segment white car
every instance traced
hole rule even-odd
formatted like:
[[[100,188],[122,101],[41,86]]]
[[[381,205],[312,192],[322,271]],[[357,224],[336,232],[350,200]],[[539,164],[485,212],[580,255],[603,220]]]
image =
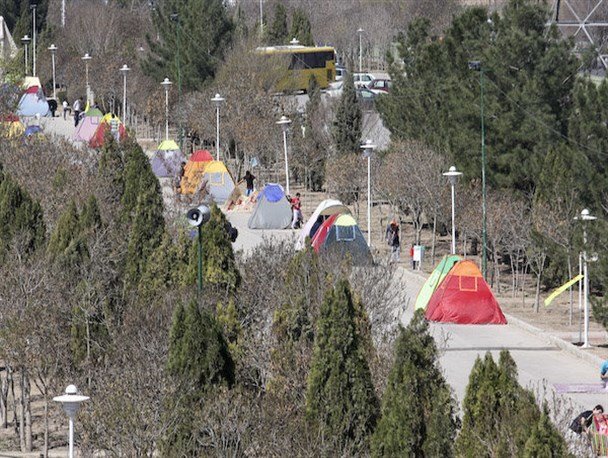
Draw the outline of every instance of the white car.
[[[328,96],[332,98],[336,98],[341,96],[343,91],[343,81],[337,81],[330,84],[328,88],[325,92]]]
[[[355,73],[353,74],[354,80],[354,84],[356,88],[365,88],[375,79],[373,75],[368,73]]]

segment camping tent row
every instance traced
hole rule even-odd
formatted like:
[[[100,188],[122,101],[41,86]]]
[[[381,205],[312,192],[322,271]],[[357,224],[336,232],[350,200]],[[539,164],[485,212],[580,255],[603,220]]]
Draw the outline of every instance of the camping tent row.
[[[193,153],[184,167],[184,173],[181,180],[180,187],[180,193],[184,195],[193,195],[205,189],[214,202],[218,204],[222,204],[226,202],[235,188],[235,183],[230,173],[223,162],[213,160],[209,152],[205,150],[200,150]]]
[[[423,285],[416,299],[415,309],[425,309],[425,317],[430,321],[461,324],[507,324],[506,319],[488,284],[485,280],[476,264],[470,260],[463,259],[455,255],[451,255],[443,258]]]

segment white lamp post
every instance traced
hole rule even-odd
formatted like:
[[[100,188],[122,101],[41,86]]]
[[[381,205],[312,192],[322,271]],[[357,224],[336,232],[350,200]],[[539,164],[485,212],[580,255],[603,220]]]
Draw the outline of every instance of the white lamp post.
[[[287,133],[289,125],[292,121],[290,119],[283,115],[280,120],[275,123],[280,125],[283,131],[284,155],[285,164],[286,182],[286,191],[287,195],[290,195],[289,176],[288,160],[287,137]]]
[[[226,99],[221,97],[219,93],[216,93],[215,96],[210,100],[215,104],[216,108],[216,160],[219,161],[220,159],[220,107]]]
[[[61,24],[62,28],[65,28],[66,11],[66,7],[65,0],[62,0],[61,7]]]
[[[123,75],[123,123],[126,123],[126,113],[127,93],[127,75],[130,70],[132,70],[126,65],[128,64],[123,64],[123,65],[120,69],[120,71]]]
[[[586,228],[586,222],[596,220],[597,217],[590,215],[589,209],[583,209],[580,215],[574,218],[583,222],[583,241],[584,247],[583,256],[583,296],[584,318],[584,339],[582,348],[590,348],[589,339],[589,308],[588,301],[589,291],[588,268],[588,258],[586,250],[587,237]]]
[[[169,138],[169,99],[168,97],[169,89],[172,84],[172,82],[167,78],[165,78],[161,83],[165,90],[165,103],[166,125],[165,133],[166,133],[165,139],[168,140]]]
[[[90,96],[89,75],[89,63],[92,58],[88,53],[84,53],[86,54],[81,58],[85,63],[85,81],[86,89],[87,103],[90,103]]]
[[[48,48],[47,48],[50,52],[51,50],[52,64],[52,68],[53,90],[53,99],[57,100],[56,95],[56,71],[55,58],[56,52],[58,48],[53,44],[51,44],[52,45]]]
[[[31,41],[31,38],[27,35],[25,35],[21,40],[21,41],[24,45],[25,55],[25,76],[27,76],[28,70],[28,46]]]
[[[33,60],[32,75],[36,77],[36,38],[37,34],[36,27],[36,15],[37,5],[38,4],[34,3],[30,5],[30,9],[32,10],[33,32],[32,50]]]
[[[75,385],[69,385],[66,389],[64,395],[55,397],[54,396],[53,401],[61,403],[64,410],[69,418],[69,458],[74,458],[74,419],[81,403],[90,399],[90,397],[79,395]]]
[[[455,219],[455,186],[457,182],[458,178],[462,173],[457,171],[455,166],[451,166],[448,172],[442,174],[447,177],[451,186],[451,207],[452,229],[452,234],[451,253],[454,254],[456,253],[456,242]]]
[[[357,31],[357,32],[359,35],[359,73],[363,72],[362,71],[362,35],[364,31],[361,27]]]
[[[260,16],[260,36],[263,36],[263,0],[259,0]]]
[[[372,244],[371,241],[371,158],[373,151],[376,147],[371,140],[367,139],[365,143],[361,147],[363,150],[363,156],[367,158],[367,192],[368,196],[367,203],[367,223],[368,241],[368,245],[371,249]]]

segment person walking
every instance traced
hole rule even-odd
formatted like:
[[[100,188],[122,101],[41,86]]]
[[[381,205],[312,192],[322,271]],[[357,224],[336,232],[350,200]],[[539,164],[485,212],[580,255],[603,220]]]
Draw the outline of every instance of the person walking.
[[[248,197],[253,193],[254,189],[254,180],[257,178],[248,170],[247,170],[243,179],[246,183],[246,197]]]
[[[291,227],[292,229],[296,229],[300,227],[302,221],[301,204],[301,197],[300,193],[296,193],[295,197],[290,199],[293,215]]]
[[[74,117],[74,123],[75,127],[77,127],[79,123],[80,119],[80,115],[83,107],[82,106],[83,101],[82,97],[81,97],[76,100],[75,101],[73,105]]]
[[[387,228],[386,239],[388,244],[391,248],[391,253],[389,263],[399,262],[400,258],[400,248],[399,225],[395,219],[393,219]]]
[[[62,102],[63,118],[65,121],[67,118],[67,113],[71,111],[69,107],[69,104],[66,99]]]

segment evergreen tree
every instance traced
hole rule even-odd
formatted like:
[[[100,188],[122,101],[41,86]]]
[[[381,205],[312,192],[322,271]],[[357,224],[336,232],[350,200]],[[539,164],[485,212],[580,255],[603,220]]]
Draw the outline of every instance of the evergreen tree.
[[[95,195],[91,195],[84,204],[82,208],[79,220],[80,222],[80,229],[85,232],[93,232],[101,228],[103,224],[99,207],[97,199]]]
[[[50,258],[51,262],[55,262],[63,268],[71,269],[76,268],[88,257],[88,252],[86,244],[81,232],[81,222],[76,204],[73,200],[64,212],[60,217],[48,243],[47,252]]]
[[[148,35],[147,40],[151,52],[143,66],[147,74],[159,81],[166,77],[177,83],[181,80],[182,87],[187,90],[199,89],[214,77],[217,65],[223,59],[223,53],[231,42],[233,30],[233,25],[228,16],[224,0],[167,0],[160,3],[153,13],[152,20],[160,40],[158,41]]]
[[[326,130],[325,108],[322,103],[320,87],[315,77],[311,76],[307,90],[308,100],[306,104],[306,116],[304,122],[305,132],[305,136],[303,140],[302,153],[296,161],[303,171],[306,187],[315,190],[319,190],[323,187],[324,181],[325,161],[327,153],[327,149],[326,145],[329,140]]]
[[[140,145],[132,141],[125,146],[124,165],[123,177],[124,189],[121,199],[124,215],[124,221],[129,224],[133,215],[136,210],[139,195],[149,189],[153,189],[161,196],[161,192],[159,183],[151,168],[150,163]]]
[[[170,335],[169,357],[167,363],[170,374],[180,381],[202,392],[215,385],[225,384],[231,387],[234,382],[234,365],[226,342],[214,317],[207,311],[200,311],[196,301],[191,301],[183,312],[177,309],[175,313]]]
[[[0,183],[0,261],[15,237],[19,237],[19,245],[25,255],[31,253],[43,245],[46,229],[40,204],[32,199],[10,176],[3,172],[1,172],[2,179]]]
[[[568,451],[568,447],[564,439],[556,429],[550,420],[549,415],[548,408],[545,401],[543,405],[543,410],[538,422],[534,427],[531,434],[526,443],[523,455],[524,458],[554,458],[569,457],[573,456]]]
[[[331,442],[336,453],[346,448],[353,450],[365,450],[370,435],[373,431],[377,420],[379,407],[370,372],[356,327],[355,308],[348,281],[343,280],[327,291],[320,312],[315,339],[315,345],[306,395],[306,411],[308,419],[320,428],[322,434]]]
[[[122,153],[114,142],[111,142],[103,145],[99,162],[98,171],[98,180],[100,187],[98,194],[103,203],[114,211],[119,212],[119,205],[123,195],[125,186],[123,172],[124,167]]]
[[[406,329],[401,328],[400,334],[395,344],[395,359],[390,373],[387,387],[382,400],[382,415],[372,439],[372,455],[377,457],[408,456],[424,457],[453,456],[454,440],[458,424],[456,403],[438,365],[438,354],[434,339],[429,333],[429,327],[422,311],[417,311]]]
[[[311,25],[308,17],[303,10],[298,8],[294,12],[292,18],[292,25],[289,40],[295,38],[298,40],[300,45],[307,46],[314,46],[314,42],[311,29]]]
[[[154,187],[142,190],[138,196],[137,203],[129,233],[128,239],[127,254],[125,270],[126,281],[127,285],[135,286],[139,281],[147,263],[154,250],[160,245],[165,228],[164,221],[162,196],[159,189],[158,181],[156,181],[156,187]]]
[[[165,232],[162,237],[160,245],[154,250],[145,264],[143,273],[138,285],[139,299],[144,304],[166,291],[175,289],[179,286],[180,274],[184,267],[178,258],[176,245],[173,242],[169,234]]]
[[[333,128],[334,145],[337,153],[341,155],[348,154],[357,154],[360,150],[362,131],[362,112],[356,97],[356,92],[354,84],[352,68],[344,77],[343,90],[336,112]]]
[[[203,279],[204,287],[211,286],[220,290],[234,292],[240,284],[241,278],[235,259],[231,241],[226,230],[227,221],[225,215],[217,206],[213,205],[211,209],[211,217],[209,222],[204,225],[202,229],[203,251]],[[196,284],[198,265],[198,241],[195,237],[190,246],[189,268],[186,274],[185,284]]]
[[[289,40],[288,36],[287,15],[285,6],[281,3],[276,3],[274,10],[274,18],[267,35],[269,45],[285,45]]]

